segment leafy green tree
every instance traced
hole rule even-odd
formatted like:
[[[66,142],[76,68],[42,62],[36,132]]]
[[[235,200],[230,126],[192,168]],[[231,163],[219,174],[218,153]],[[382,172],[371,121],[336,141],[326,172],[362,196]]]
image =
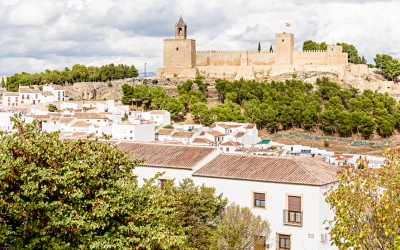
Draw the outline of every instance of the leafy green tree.
[[[261,216],[255,216],[248,207],[240,207],[240,206],[233,203],[226,208],[221,221],[218,225],[216,230],[213,247],[212,249],[259,249],[264,248],[269,239],[271,231],[269,222],[261,218]]]
[[[351,114],[346,111],[343,111],[338,114],[338,126],[340,133],[341,133],[346,136],[353,130],[354,122],[353,123]]]
[[[400,248],[400,214],[398,210],[400,206],[400,179],[399,156],[397,152],[391,149],[385,149],[386,164],[378,170],[366,167],[367,162],[360,158],[359,169],[347,168],[340,171],[338,177],[339,183],[333,186],[326,194],[326,200],[330,205],[331,209],[335,211],[335,215],[333,219],[328,222],[330,229],[330,234],[334,244],[340,249],[390,249],[392,250]]]
[[[303,45],[302,49],[303,51],[308,50],[321,50],[320,44],[311,40],[308,40],[304,42]]]
[[[345,43],[337,43],[337,45],[341,45],[342,47],[342,52],[347,53],[348,53],[348,60],[350,63],[359,64],[365,64],[366,61],[362,59],[359,55],[357,50],[354,45]]]
[[[173,98],[169,98],[168,101],[165,106],[165,109],[171,113],[171,118],[175,120],[176,120],[179,118],[179,114],[181,113],[183,109],[183,105],[177,99]]]
[[[211,113],[209,109],[205,103],[195,103],[190,106],[192,117],[193,120],[197,122],[206,126],[210,126],[215,121],[212,117]]]
[[[178,199],[177,209],[180,213],[178,219],[185,228],[191,228],[185,233],[188,237],[188,243],[187,247],[190,247],[194,249],[202,249],[207,250],[211,248],[212,240],[212,235],[214,234],[216,225],[218,225],[220,221],[222,213],[228,201],[222,197],[222,194],[217,195],[214,187],[196,186],[191,179],[185,179],[175,188],[174,192]]]
[[[273,52],[273,48],[271,44],[270,48],[270,52]]]
[[[383,55],[377,54],[374,60],[376,64],[376,67],[380,69],[385,77],[390,80],[395,80],[399,75],[400,77],[400,62],[396,59],[395,59],[388,55],[382,54]]]
[[[333,109],[326,109],[328,110],[324,110],[321,114],[321,117],[324,129],[326,130],[330,130],[333,136],[333,134],[336,128],[337,115],[337,111]]]
[[[59,132],[54,133],[40,132],[38,121],[26,125],[20,119],[12,118],[17,133],[3,134],[0,144],[0,247],[16,249],[98,249],[102,248],[115,249],[129,248],[134,249],[187,249],[187,241],[186,230],[179,221],[180,213],[175,207],[179,202],[171,186],[161,189],[153,184],[154,178],[139,188],[132,178],[132,170],[140,161],[130,161],[130,156],[107,143],[99,143],[94,140],[59,140]]]
[[[133,102],[135,98],[134,95],[134,87],[128,84],[124,84],[122,87],[123,95],[121,99],[121,102],[126,105],[133,105]]]
[[[49,112],[54,112],[58,110],[56,106],[53,104],[49,104],[48,109]]]
[[[361,119],[360,123],[361,125],[361,129],[364,134],[365,137],[370,137],[370,135],[372,135],[376,127],[376,125],[373,119],[370,115],[364,115]]]

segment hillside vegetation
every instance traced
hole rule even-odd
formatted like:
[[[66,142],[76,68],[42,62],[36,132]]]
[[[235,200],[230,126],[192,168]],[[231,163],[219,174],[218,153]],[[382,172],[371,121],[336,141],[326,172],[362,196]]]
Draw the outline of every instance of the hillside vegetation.
[[[72,84],[78,82],[95,82],[100,81],[102,82],[127,78],[138,77],[138,72],[134,65],[129,66],[121,64],[117,65],[112,63],[100,67],[92,66],[88,66],[77,64],[73,65],[72,70],[67,67],[62,71],[45,69],[45,72],[31,74],[24,72],[15,74],[7,79],[6,84],[2,82],[3,87],[6,87],[8,91],[18,91],[18,86],[42,85],[47,84],[54,84],[61,85]]]
[[[389,137],[400,124],[400,107],[396,100],[388,95],[368,90],[361,92],[355,88],[343,89],[336,83],[332,82],[327,78],[317,79],[316,86],[294,79],[280,82],[230,81],[219,79],[215,81],[220,103],[211,107],[207,104],[207,93],[209,84],[204,82],[204,78],[198,77],[193,81],[189,80],[178,86],[178,94],[177,98],[170,96],[160,87],[151,88],[146,85],[131,86],[127,84],[123,86],[123,103],[140,106],[146,109],[165,109],[171,112],[172,118],[178,121],[189,112],[193,121],[208,126],[214,122],[221,121],[249,122],[256,123],[259,128],[274,132],[296,128],[300,128],[310,132],[321,131],[332,135],[349,136],[355,133],[368,139],[375,132],[384,137]]]

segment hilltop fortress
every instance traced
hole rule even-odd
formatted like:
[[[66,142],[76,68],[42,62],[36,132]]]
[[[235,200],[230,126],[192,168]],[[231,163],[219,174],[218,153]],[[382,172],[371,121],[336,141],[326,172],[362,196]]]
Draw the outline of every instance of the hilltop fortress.
[[[174,77],[185,78],[193,78],[200,75],[210,78],[238,79],[242,78],[248,80],[265,78],[269,76],[274,76],[292,72],[306,72],[311,71],[336,73],[339,79],[344,77],[346,67],[348,67],[348,54],[342,52],[342,46],[334,45],[330,46],[324,51],[320,50],[316,51],[294,51],[294,35],[289,33],[285,33],[276,34],[276,38],[275,51],[219,51],[214,50],[208,51],[196,51],[196,41],[192,39],[187,39],[187,25],[180,16],[179,20],[175,25],[175,39],[164,39],[164,45],[163,68],[157,69],[157,78],[170,78]],[[367,65],[351,65],[350,69],[352,74],[356,76],[360,76],[367,73]]]

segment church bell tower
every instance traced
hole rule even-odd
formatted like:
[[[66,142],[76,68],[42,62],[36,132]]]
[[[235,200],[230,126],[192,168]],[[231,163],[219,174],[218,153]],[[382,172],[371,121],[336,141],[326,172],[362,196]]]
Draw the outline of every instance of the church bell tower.
[[[175,39],[186,39],[187,37],[187,27],[186,22],[183,21],[182,16],[180,16],[179,22],[175,24]]]

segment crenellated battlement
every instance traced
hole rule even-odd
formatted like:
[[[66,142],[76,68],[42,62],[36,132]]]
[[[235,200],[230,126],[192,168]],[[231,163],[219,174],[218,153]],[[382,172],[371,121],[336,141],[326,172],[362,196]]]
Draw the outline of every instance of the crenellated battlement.
[[[297,51],[294,51],[294,53],[325,53],[328,51],[326,50],[301,50]]]
[[[240,53],[246,53],[269,54],[274,53],[276,52],[264,51],[259,51],[261,52],[256,51],[240,50],[203,50],[197,50],[196,53],[233,53],[231,54]]]

